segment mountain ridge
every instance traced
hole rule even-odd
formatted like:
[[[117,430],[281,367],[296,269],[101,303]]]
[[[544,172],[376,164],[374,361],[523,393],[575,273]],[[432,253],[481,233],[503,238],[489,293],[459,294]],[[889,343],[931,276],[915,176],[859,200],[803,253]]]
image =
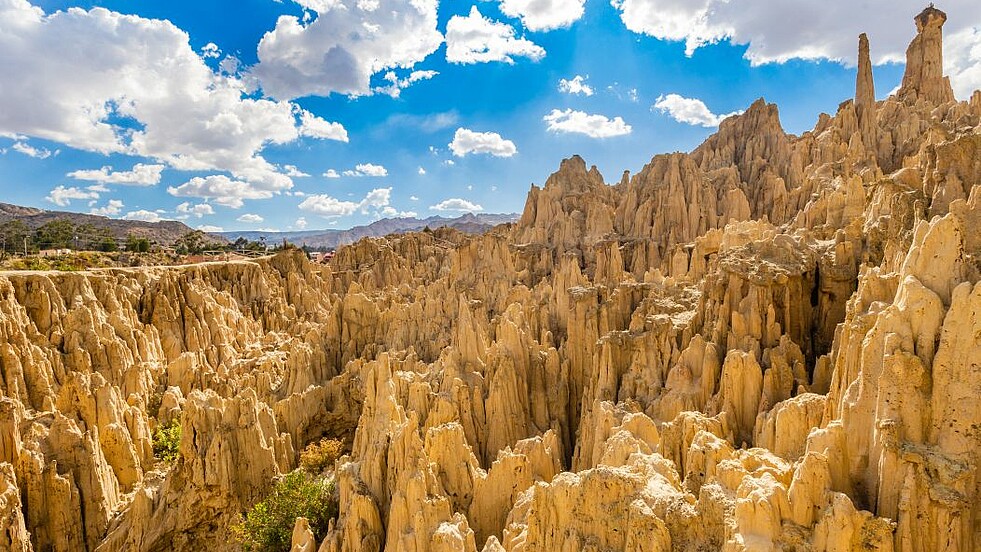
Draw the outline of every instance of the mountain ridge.
[[[495,214],[488,213],[484,214],[467,213],[458,217],[445,217],[437,215],[421,219],[413,217],[399,218],[384,218],[366,225],[361,225],[346,229],[307,230],[288,232],[240,231],[227,231],[217,233],[231,242],[241,237],[253,241],[265,238],[267,242],[273,243],[285,240],[297,246],[321,247],[332,248],[353,243],[365,237],[377,237],[420,230],[428,226],[433,229],[440,227],[447,227],[469,233],[482,233],[497,225],[517,221],[519,217],[518,213]]]
[[[61,219],[68,220],[77,225],[90,224],[98,228],[108,228],[116,238],[123,239],[130,235],[148,239],[164,244],[170,244],[189,232],[194,232],[193,228],[180,221],[164,220],[157,222],[150,222],[119,219],[98,215],[65,211],[49,210],[0,202],[0,224],[14,220],[19,220],[25,223],[31,231],[51,222]],[[218,234],[207,233],[217,240],[225,241],[225,238]]]

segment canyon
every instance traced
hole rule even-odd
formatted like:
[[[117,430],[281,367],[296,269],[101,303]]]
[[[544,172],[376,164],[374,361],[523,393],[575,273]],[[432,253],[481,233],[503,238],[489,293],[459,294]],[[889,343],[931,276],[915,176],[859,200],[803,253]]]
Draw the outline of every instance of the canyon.
[[[0,283],[0,550],[89,551],[239,550],[231,529],[242,513],[268,494],[277,478],[297,468],[299,450],[325,436],[343,441],[348,450],[335,464],[339,515],[320,541],[301,520],[293,534],[294,551],[753,551],[782,550],[975,551],[981,545],[981,90],[958,102],[942,72],[943,12],[931,6],[917,16],[902,86],[886,100],[876,101],[869,40],[861,35],[855,96],[799,137],[783,131],[777,106],[758,100],[691,152],[656,155],[642,170],[611,185],[580,157],[566,158],[541,188],[532,186],[520,219],[475,236],[447,228],[364,240],[339,248],[329,266],[313,265],[296,249],[260,260],[81,272],[3,272]],[[177,460],[163,465],[153,455],[153,430],[174,420],[182,426]]]

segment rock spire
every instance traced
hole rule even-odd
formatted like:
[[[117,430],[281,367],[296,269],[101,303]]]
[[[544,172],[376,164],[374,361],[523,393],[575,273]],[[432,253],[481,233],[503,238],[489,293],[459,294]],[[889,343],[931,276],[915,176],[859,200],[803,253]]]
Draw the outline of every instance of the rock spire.
[[[869,39],[863,32],[859,37],[858,70],[856,85],[855,105],[858,121],[864,144],[874,152],[877,139],[876,135],[875,106],[875,92],[870,55]]]
[[[935,104],[946,103],[954,100],[952,89],[948,79],[943,74],[942,28],[947,19],[946,13],[930,5],[914,18],[918,33],[907,49],[907,60],[905,72],[898,96],[901,100],[913,100],[921,98]]]

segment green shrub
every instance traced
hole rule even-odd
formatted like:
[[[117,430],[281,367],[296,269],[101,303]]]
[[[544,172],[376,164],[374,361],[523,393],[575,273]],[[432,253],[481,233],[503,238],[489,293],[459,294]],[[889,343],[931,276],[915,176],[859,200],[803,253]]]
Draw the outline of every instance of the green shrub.
[[[179,452],[179,447],[181,439],[181,424],[179,419],[175,418],[167,425],[158,425],[153,434],[153,448],[154,456],[160,460],[170,463],[177,459]]]
[[[320,474],[328,469],[333,468],[336,460],[343,454],[344,450],[343,443],[336,439],[324,438],[317,442],[309,444],[300,454],[300,463],[303,469],[312,474]]]
[[[333,480],[323,476],[315,476],[303,470],[296,470],[284,476],[277,482],[270,496],[258,503],[245,514],[240,524],[234,526],[233,530],[244,550],[251,552],[269,552],[290,551],[292,533],[297,517],[306,517],[315,536],[319,540],[326,536],[329,520],[337,516],[338,507]]]

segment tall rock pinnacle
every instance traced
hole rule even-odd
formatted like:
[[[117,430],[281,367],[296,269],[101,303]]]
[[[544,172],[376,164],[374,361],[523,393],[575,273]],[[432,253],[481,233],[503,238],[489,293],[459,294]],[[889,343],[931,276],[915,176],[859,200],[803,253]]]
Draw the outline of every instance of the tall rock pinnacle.
[[[871,63],[870,58],[870,50],[868,38],[866,34],[862,33],[859,37],[858,70],[855,101],[857,106],[862,107],[874,106],[875,100],[875,94]]]
[[[946,14],[931,5],[914,18],[918,33],[907,49],[907,60],[905,72],[898,96],[902,100],[923,98],[935,104],[939,104],[955,100],[949,81],[943,74],[942,28],[947,18]]]
[[[870,55],[869,41],[866,34],[862,33],[859,37],[858,70],[856,85],[855,105],[860,129],[865,145],[874,149],[877,139],[875,128],[875,92]]]

